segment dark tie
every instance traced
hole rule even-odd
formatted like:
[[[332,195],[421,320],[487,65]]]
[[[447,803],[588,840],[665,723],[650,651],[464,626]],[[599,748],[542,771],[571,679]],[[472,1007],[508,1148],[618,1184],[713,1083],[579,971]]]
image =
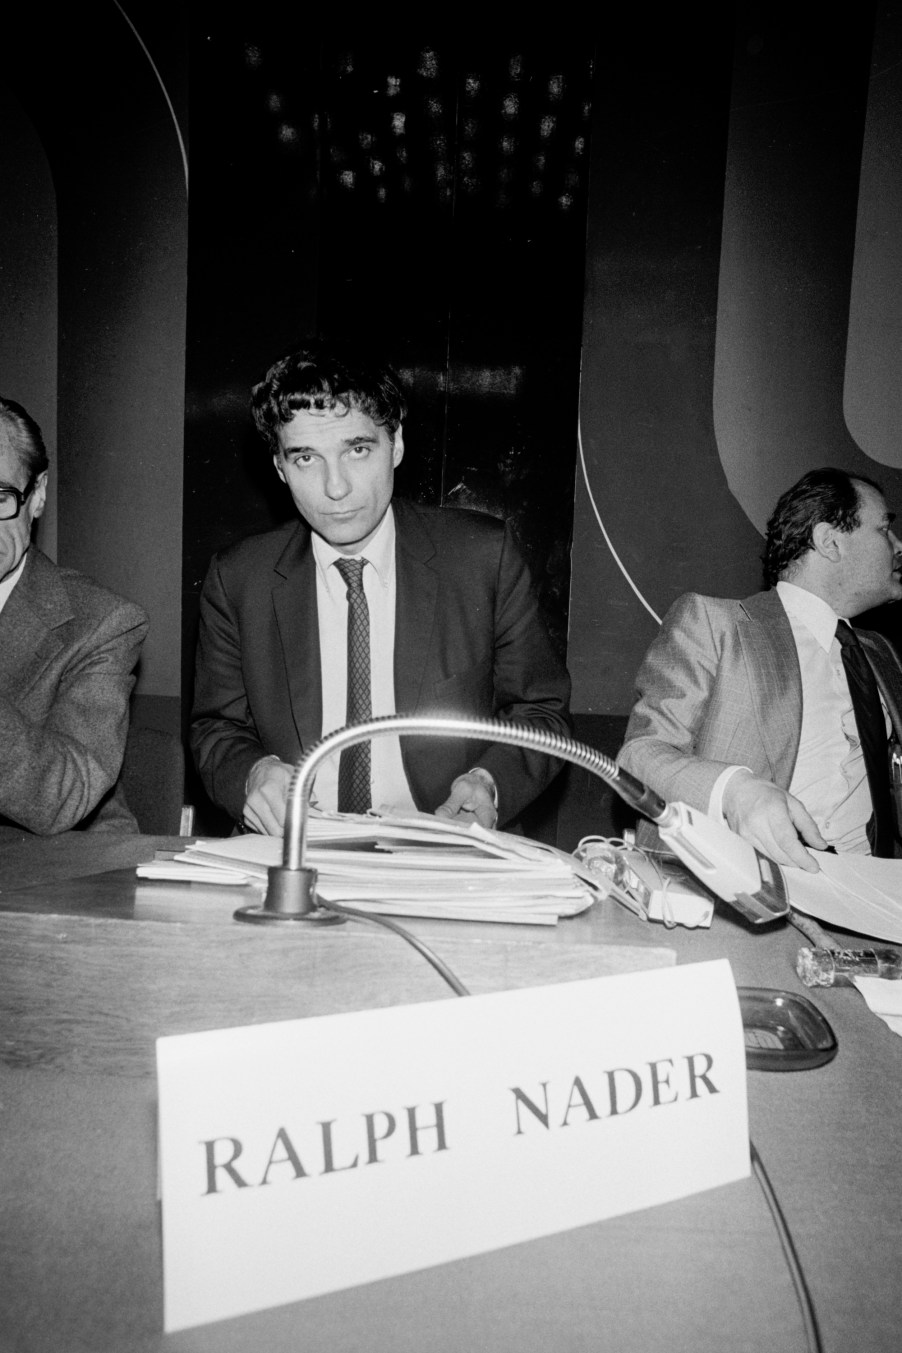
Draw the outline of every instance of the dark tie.
[[[346,724],[360,723],[372,718],[369,631],[369,614],[362,581],[363,568],[368,561],[364,558],[338,560],[335,565],[347,586],[348,610],[347,637],[347,691]],[[343,750],[340,757],[338,783],[338,808],[339,812],[364,813],[371,807],[371,749],[369,740]]]
[[[839,620],[835,634],[840,645],[866,768],[874,813],[872,830],[868,832],[874,856],[892,857],[894,853],[894,817],[890,792],[886,723],[873,670],[852,627],[845,620]]]

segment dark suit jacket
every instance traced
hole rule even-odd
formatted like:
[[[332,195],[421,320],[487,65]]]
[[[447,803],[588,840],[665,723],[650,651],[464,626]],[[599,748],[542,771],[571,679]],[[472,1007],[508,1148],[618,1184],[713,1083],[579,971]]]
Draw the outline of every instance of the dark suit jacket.
[[[637,697],[618,762],[666,799],[682,801],[706,813],[711,791],[720,773],[730,765],[743,765],[788,791],[799,748],[802,711],[801,675],[791,626],[777,592],[772,589],[739,602],[688,593],[672,606],[637,675]],[[902,667],[891,645],[879,634],[856,630],[877,677],[897,738],[902,739]]]
[[[568,736],[569,677],[553,649],[539,611],[526,567],[508,529],[499,520],[468,511],[425,509],[395,499],[397,582],[394,675],[397,712],[507,718]],[[322,712],[315,570],[309,530],[302,521],[241,541],[213,559],[203,588],[191,743],[201,775],[210,797],[239,821],[250,767],[266,753],[293,763],[320,739]],[[404,737],[401,741],[403,763],[417,808],[431,812],[446,799],[453,779],[479,763],[496,777],[502,821],[512,820],[554,776],[561,763],[545,755],[492,744]]]
[[[0,744],[3,766],[0,776],[0,828],[16,826],[38,834],[55,834],[75,827],[136,832],[138,827],[116,787],[125,748],[132,674],[148,626],[141,608],[106,590],[75,570],[59,568],[36,547],[30,548],[21,577],[0,614]]]

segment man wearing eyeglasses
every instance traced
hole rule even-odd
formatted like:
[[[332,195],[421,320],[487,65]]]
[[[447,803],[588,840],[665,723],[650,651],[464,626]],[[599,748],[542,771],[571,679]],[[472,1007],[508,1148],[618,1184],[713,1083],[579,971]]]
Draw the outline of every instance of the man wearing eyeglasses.
[[[148,626],[140,607],[102,588],[85,575],[57,566],[32,543],[32,527],[45,508],[49,462],[38,425],[18,403],[0,396],[0,764],[0,839],[23,831],[49,836],[74,828],[135,832],[138,827],[117,787],[125,746],[132,673]]]

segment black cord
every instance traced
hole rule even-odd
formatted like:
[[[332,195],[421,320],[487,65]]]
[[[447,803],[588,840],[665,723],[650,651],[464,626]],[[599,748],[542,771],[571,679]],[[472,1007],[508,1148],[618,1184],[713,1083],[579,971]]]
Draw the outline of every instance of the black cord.
[[[777,1231],[800,1307],[807,1345],[811,1353],[822,1353],[823,1345],[812,1298],[790,1230],[763,1162],[754,1144],[750,1139],[749,1145],[752,1170],[761,1188],[770,1211]]]
[[[383,927],[397,934],[421,954],[441,976],[458,996],[467,996],[471,994],[451,970],[429,947],[401,925],[385,917],[341,904],[326,901],[319,896],[316,901],[323,908],[354,919]]]
[[[809,1353],[823,1353],[823,1346],[812,1298],[788,1224],[761,1157],[754,1143],[750,1139],[749,1146],[752,1171],[760,1187],[773,1219],[798,1300]],[[401,925],[385,917],[342,904],[327,902],[318,897],[319,906],[355,920],[380,926],[400,936],[426,959],[458,996],[467,996],[471,994],[451,970],[429,947]]]

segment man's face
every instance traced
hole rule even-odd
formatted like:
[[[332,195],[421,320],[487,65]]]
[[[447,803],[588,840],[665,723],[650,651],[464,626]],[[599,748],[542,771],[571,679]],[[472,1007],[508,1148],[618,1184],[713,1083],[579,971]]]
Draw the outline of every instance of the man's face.
[[[15,570],[30,544],[32,523],[45,509],[47,472],[40,475],[30,495],[21,508],[18,516],[12,519],[0,520],[0,582]],[[5,428],[0,424],[0,487],[9,487],[24,490],[28,481],[28,474],[17,452],[10,442]]]
[[[311,528],[339,552],[350,555],[360,552],[374,535],[387,510],[392,497],[394,470],[404,454],[400,427],[394,437],[353,405],[347,411],[340,405],[330,410],[300,410],[278,430],[279,453],[273,458],[276,470],[288,487],[297,509]]]
[[[902,543],[893,530],[894,515],[888,512],[883,495],[870,486],[859,482],[857,486],[860,506],[860,525],[852,531],[839,536],[844,566],[843,584],[847,607],[845,613],[853,616],[878,605],[902,599]]]

